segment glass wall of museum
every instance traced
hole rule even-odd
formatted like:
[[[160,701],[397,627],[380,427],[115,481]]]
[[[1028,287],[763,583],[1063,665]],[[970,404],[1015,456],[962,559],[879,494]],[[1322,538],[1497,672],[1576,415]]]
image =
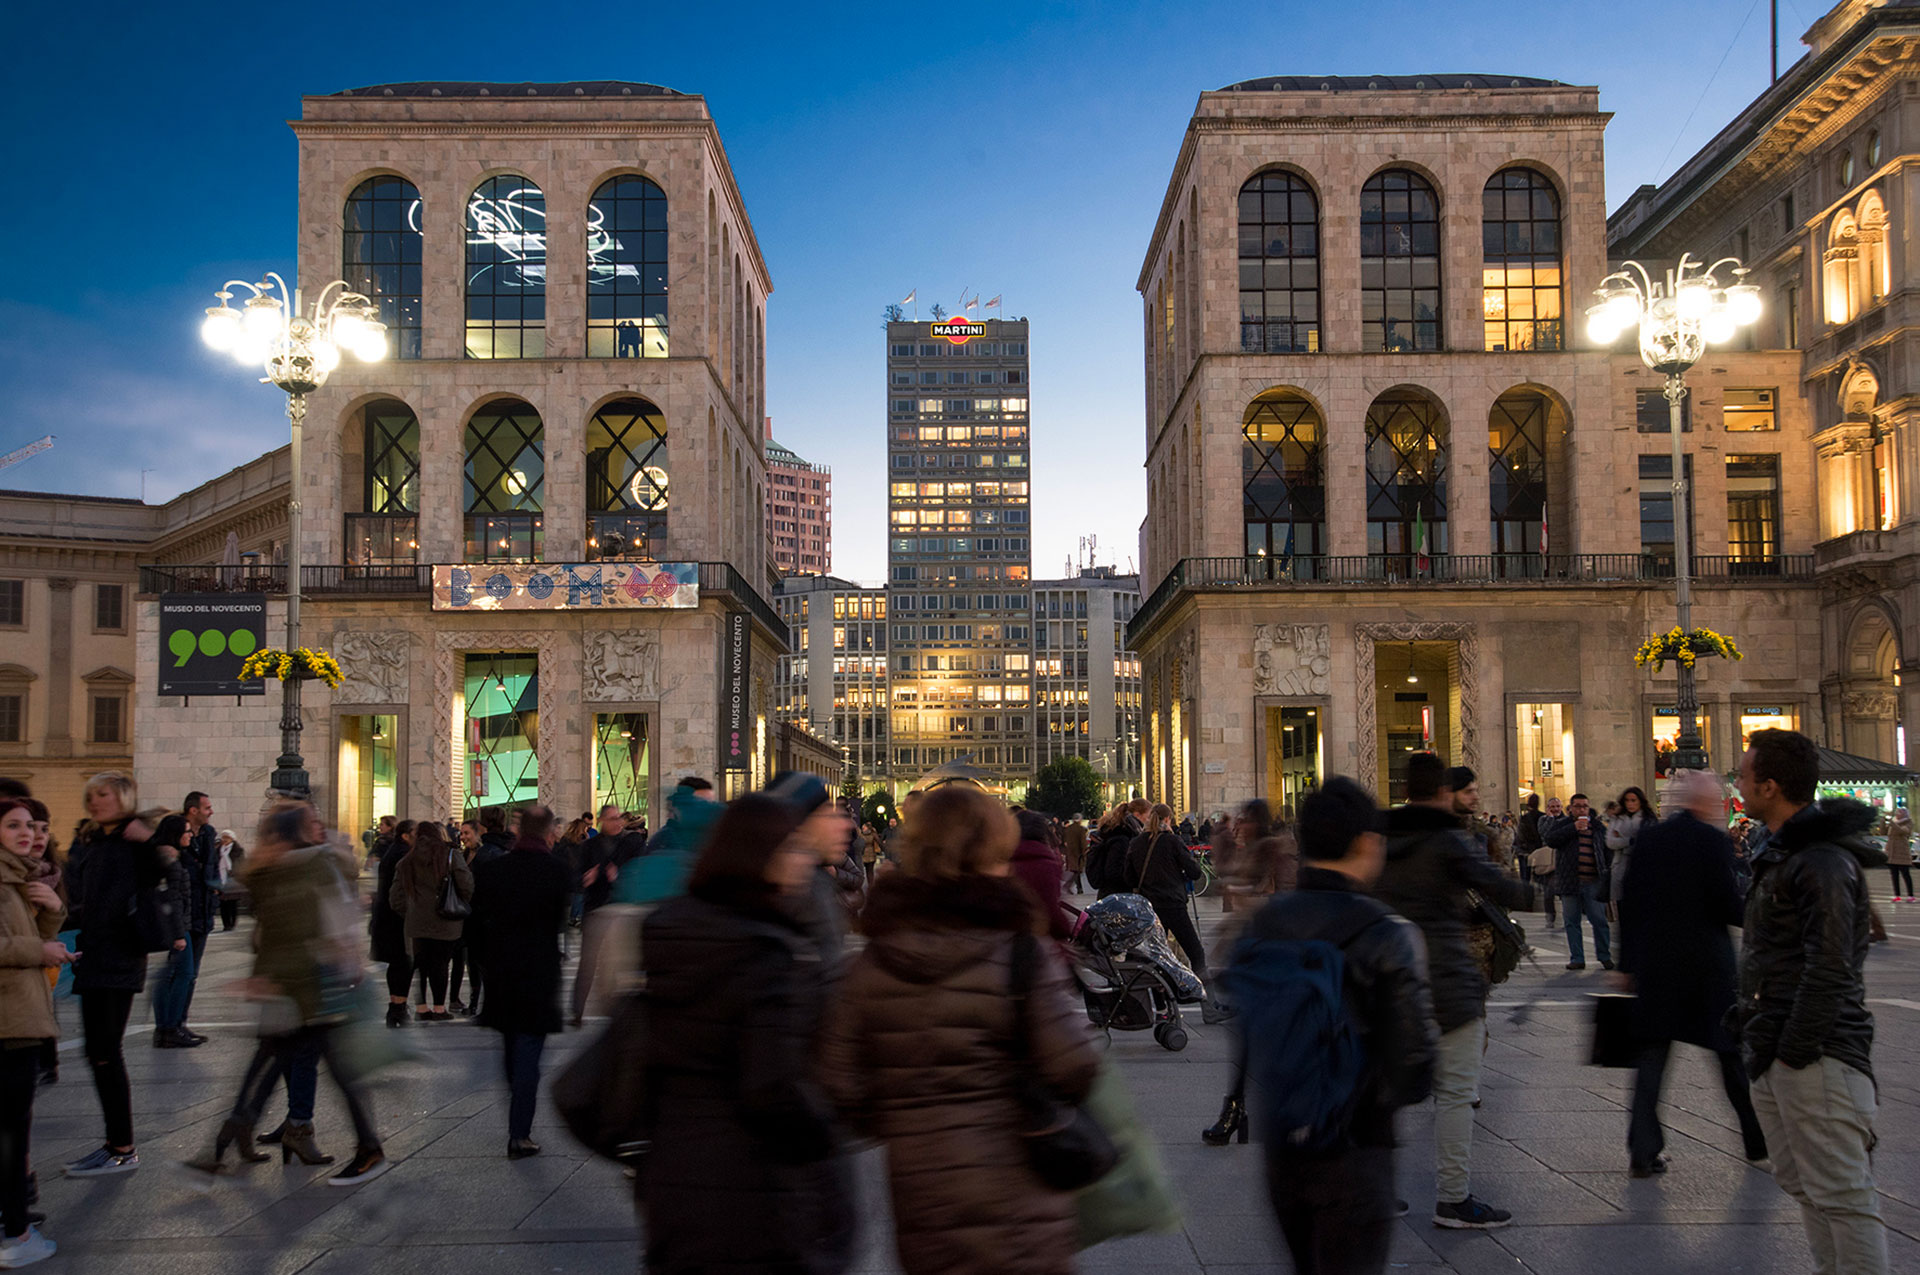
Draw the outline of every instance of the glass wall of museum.
[[[520,399],[500,398],[484,404],[472,413],[464,430],[463,507],[466,515],[464,561],[540,561],[543,544],[544,459],[544,426],[535,408]]]
[[[587,555],[590,559],[656,559],[665,551],[671,488],[668,431],[664,415],[653,402],[637,396],[621,396],[602,404],[590,417],[586,431]]]
[[[465,352],[474,359],[542,358],[545,354],[547,230],[544,194],[535,182],[510,172],[485,178],[469,194],[464,217]]]
[[[666,358],[669,353],[668,296],[668,200],[661,187],[645,175],[622,173],[600,184],[588,204],[586,234],[587,274],[587,355],[596,358]]]
[[[379,173],[358,183],[347,197],[343,210],[341,278],[349,288],[374,300],[389,334],[389,356],[407,361],[421,357],[422,323],[422,203],[416,187],[403,177]]]
[[[379,396],[348,410],[340,432],[339,495],[343,518],[343,562],[354,569],[414,564],[418,557],[418,517],[420,509],[421,457],[420,423],[414,410],[402,400]]]
[[[1440,201],[1429,179],[1410,168],[1391,168],[1376,173],[1363,185],[1360,204],[1362,349],[1407,352],[1443,349]]]
[[[1291,353],[1316,352],[1321,348],[1319,256],[1319,201],[1305,177],[1289,170],[1274,168],[1257,173],[1242,186],[1238,200],[1238,248],[1241,349],[1248,352]]]
[[[1557,351],[1565,348],[1563,259],[1560,193],[1550,177],[1533,167],[1515,166],[1496,172],[1484,188],[1482,225],[1483,247],[1482,308],[1485,350],[1493,351]]]
[[[1265,391],[1250,402],[1243,413],[1243,525],[1249,569],[1269,578],[1315,578],[1326,569],[1327,537],[1326,506],[1326,433],[1323,415],[1313,400],[1294,388],[1282,387]]]

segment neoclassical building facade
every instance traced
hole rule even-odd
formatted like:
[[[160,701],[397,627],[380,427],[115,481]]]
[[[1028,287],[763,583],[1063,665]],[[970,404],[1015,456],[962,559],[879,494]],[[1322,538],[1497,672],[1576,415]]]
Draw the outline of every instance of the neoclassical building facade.
[[[1490,803],[1649,783],[1675,733],[1674,679],[1634,667],[1641,639],[1672,626],[1675,526],[1665,400],[1635,354],[1591,348],[1577,319],[1609,268],[1598,90],[1521,77],[1269,77],[1202,94],[1177,157],[1137,285],[1144,299],[1148,514],[1141,531],[1144,601],[1129,634],[1144,663],[1148,790],[1182,810],[1213,810],[1255,795],[1288,804],[1329,774],[1346,773],[1395,800],[1404,756],[1428,745],[1476,768]],[[1691,373],[1687,425],[1697,622],[1734,635],[1756,657],[1704,669],[1701,699],[1716,764],[1757,726],[1820,721],[1810,428],[1790,350],[1715,350]]]
[[[764,315],[771,284],[716,127],[702,97],[629,82],[494,84],[437,82],[383,85],[305,99],[299,121],[299,281],[309,299],[336,278],[377,301],[388,328],[388,358],[371,364],[346,361],[308,402],[300,489],[306,641],[339,654],[348,679],[337,691],[309,688],[303,746],[321,808],[351,829],[387,812],[422,819],[541,799],[571,814],[607,801],[650,812],[679,775],[699,772],[732,789],[764,781],[770,765],[771,686],[786,630],[766,600]],[[234,706],[154,704],[136,764],[164,772],[231,724],[277,715],[275,695]],[[674,606],[630,606],[655,563],[684,564],[653,598]],[[157,569],[146,584],[157,593],[208,577]],[[723,664],[736,674],[731,729],[722,718]],[[264,768],[231,798],[257,804]]]

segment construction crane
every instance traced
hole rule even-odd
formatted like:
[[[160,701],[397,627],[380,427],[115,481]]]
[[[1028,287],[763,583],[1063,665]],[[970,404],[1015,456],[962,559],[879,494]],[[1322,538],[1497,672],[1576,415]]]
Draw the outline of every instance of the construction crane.
[[[4,470],[50,448],[54,442],[55,436],[49,435],[0,456],[0,470]]]

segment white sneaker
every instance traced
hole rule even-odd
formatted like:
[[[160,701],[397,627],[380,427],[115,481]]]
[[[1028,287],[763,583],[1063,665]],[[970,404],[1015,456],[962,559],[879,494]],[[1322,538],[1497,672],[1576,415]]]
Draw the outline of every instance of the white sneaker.
[[[0,1239],[0,1269],[12,1269],[26,1266],[48,1258],[56,1253],[56,1244],[39,1232],[36,1226],[30,1225],[25,1233],[15,1238]]]

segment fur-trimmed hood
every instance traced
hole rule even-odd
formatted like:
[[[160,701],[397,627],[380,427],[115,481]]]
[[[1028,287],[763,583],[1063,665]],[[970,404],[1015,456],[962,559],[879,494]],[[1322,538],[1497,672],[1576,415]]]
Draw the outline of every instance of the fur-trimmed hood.
[[[980,962],[998,949],[1007,933],[1036,932],[1038,919],[1031,893],[1013,878],[970,876],[946,882],[895,872],[876,881],[860,920],[870,949],[891,974],[910,982],[938,982],[963,966]]]
[[[1812,845],[1830,844],[1847,851],[1865,867],[1882,866],[1886,861],[1885,854],[1867,838],[1878,817],[1872,807],[1851,798],[1832,797],[1811,804],[1794,815],[1770,838],[1769,849],[1777,849],[1780,858]]]

